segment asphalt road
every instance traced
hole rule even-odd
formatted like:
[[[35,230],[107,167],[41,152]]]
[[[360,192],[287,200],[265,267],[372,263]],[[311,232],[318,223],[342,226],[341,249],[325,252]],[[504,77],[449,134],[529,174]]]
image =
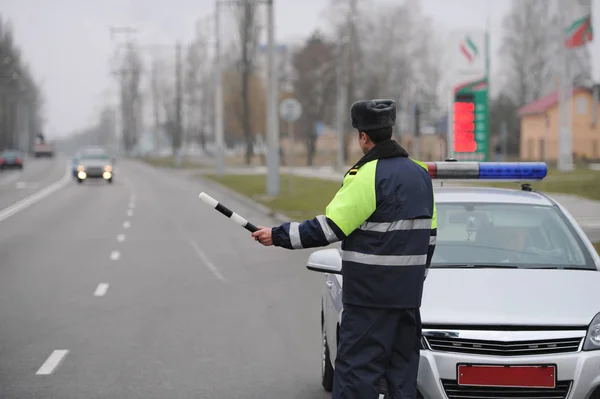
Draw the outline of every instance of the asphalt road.
[[[62,158],[56,159],[42,158],[38,159],[32,158],[27,158],[24,162],[24,166],[23,170],[14,169],[0,170],[0,210],[34,193],[60,179],[65,173],[66,163],[66,159]]]
[[[30,160],[19,177],[0,176],[0,399],[176,399],[180,398],[317,399],[330,397],[320,387],[320,350],[319,303],[323,277],[303,267],[311,250],[295,251],[263,247],[250,238],[249,233],[201,202],[197,194],[205,190],[256,224],[274,224],[257,211],[210,186],[188,180],[185,176],[120,159],[115,168],[115,183],[87,182],[80,186],[68,175],[66,159]]]
[[[0,399],[138,398],[142,399],[211,398],[327,398],[320,386],[320,350],[319,299],[322,277],[303,268],[309,252],[264,248],[251,239],[250,234],[202,203],[197,194],[209,188],[143,165],[122,161],[115,167],[115,182],[111,185],[102,182],[79,185],[68,176],[54,193],[0,222]],[[35,174],[37,162],[31,162],[31,180],[39,179],[38,191],[56,170],[66,171],[66,159],[57,159],[43,166],[45,173]],[[273,223],[238,201],[228,200],[229,205],[258,224]],[[1,192],[2,207],[19,196],[6,190]],[[215,197],[223,197],[210,188]]]

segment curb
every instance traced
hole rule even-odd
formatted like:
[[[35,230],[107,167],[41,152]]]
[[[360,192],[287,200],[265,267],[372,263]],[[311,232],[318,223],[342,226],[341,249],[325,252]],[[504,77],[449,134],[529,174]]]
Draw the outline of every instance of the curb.
[[[221,191],[237,200],[246,204],[254,208],[259,212],[263,213],[267,216],[275,220],[280,223],[288,222],[292,220],[291,218],[285,215],[280,213],[274,212],[267,207],[248,197],[241,194],[232,189],[221,184],[215,181],[202,176],[200,174],[196,177],[189,177],[189,179],[194,180],[199,180],[208,186],[213,187]]]

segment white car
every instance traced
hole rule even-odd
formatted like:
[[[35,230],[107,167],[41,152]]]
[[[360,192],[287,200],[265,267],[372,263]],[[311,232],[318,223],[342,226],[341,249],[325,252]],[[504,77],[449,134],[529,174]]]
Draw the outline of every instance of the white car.
[[[543,398],[548,399],[600,399],[600,258],[585,234],[565,208],[548,196],[531,190],[527,183],[519,190],[478,187],[441,187],[435,189],[438,224],[436,249],[425,285],[421,310],[423,333],[418,379],[419,398],[427,399]],[[333,248],[316,251],[310,255],[306,266],[310,270],[326,273],[321,312],[323,344],[322,353],[322,384],[329,392],[332,388],[338,333],[342,310],[342,285],[340,249]],[[432,179],[451,179],[540,180],[546,176],[546,164],[446,162],[428,163]]]

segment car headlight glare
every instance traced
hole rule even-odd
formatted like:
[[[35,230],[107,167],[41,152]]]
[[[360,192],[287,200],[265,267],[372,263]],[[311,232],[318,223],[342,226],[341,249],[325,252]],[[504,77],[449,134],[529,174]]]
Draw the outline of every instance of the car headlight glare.
[[[79,172],[83,172],[85,169],[83,165],[78,165],[77,167],[77,171]]]
[[[583,350],[589,351],[592,350],[600,350],[600,313],[594,317],[588,329],[588,330],[583,347]]]

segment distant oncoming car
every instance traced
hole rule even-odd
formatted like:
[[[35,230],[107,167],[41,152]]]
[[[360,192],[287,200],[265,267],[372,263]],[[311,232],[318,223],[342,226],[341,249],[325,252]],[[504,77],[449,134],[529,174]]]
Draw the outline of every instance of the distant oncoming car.
[[[418,381],[419,397],[427,399],[492,398],[514,398],[599,399],[600,392],[600,258],[585,234],[565,208],[548,196],[531,190],[525,183],[520,190],[479,187],[441,187],[435,189],[438,229],[435,254],[425,284],[421,311],[423,327]],[[322,385],[329,391],[332,387],[337,344],[337,334],[342,312],[342,285],[340,249],[318,250],[309,256],[307,269],[326,273],[321,312],[322,342]],[[493,163],[431,162],[428,166],[433,179],[483,179],[523,181],[544,179],[547,169],[544,163]]]
[[[5,150],[0,153],[0,169],[5,169],[14,168],[23,169],[23,156],[20,152],[13,150]]]
[[[109,183],[113,183],[114,171],[114,161],[104,149],[88,149],[79,154],[77,158],[76,176],[78,183],[82,183],[87,179],[104,179]]]

